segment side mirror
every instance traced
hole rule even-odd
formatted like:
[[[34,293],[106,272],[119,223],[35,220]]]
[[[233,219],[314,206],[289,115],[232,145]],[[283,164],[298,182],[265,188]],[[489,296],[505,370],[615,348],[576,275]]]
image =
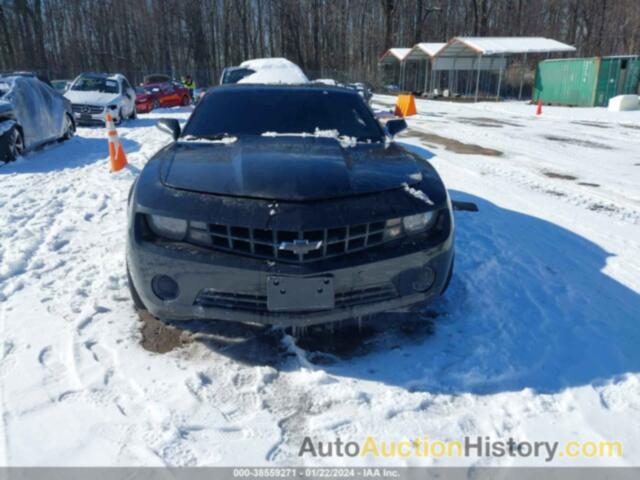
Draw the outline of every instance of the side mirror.
[[[174,119],[160,119],[157,124],[157,128],[166,133],[168,133],[173,136],[174,141],[178,139],[181,133],[181,128],[178,120]]]
[[[392,137],[399,133],[407,128],[407,122],[403,119],[393,119],[387,121],[385,125],[386,132]]]

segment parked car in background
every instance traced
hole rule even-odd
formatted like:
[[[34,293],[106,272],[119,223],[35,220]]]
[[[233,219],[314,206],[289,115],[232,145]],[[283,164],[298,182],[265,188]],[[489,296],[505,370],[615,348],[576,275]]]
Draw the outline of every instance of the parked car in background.
[[[141,85],[161,83],[170,82],[173,80],[170,76],[163,74],[150,74],[143,77],[143,82]]]
[[[75,131],[75,124],[70,102],[46,83],[34,76],[21,74],[16,76],[10,75],[0,76],[0,160],[10,161],[27,151],[49,142],[57,140],[64,140],[72,137]]]
[[[55,79],[57,80],[52,80],[51,83],[52,87],[57,91],[62,94],[68,89],[72,82],[72,80],[64,79]]]
[[[129,198],[126,258],[131,294],[137,308],[146,310],[162,320],[214,319],[288,326],[303,326],[337,321],[392,310],[402,310],[435,299],[446,290],[452,275],[454,227],[449,194],[435,169],[426,159],[391,140],[407,125],[403,119],[390,120],[383,129],[356,91],[335,87],[264,85],[232,85],[211,89],[193,112],[183,132],[177,119],[162,119],[160,126],[176,140],[149,159],[133,186]]]
[[[188,89],[176,82],[166,82],[157,84],[146,84],[136,88],[136,108],[138,113],[148,113],[154,109],[178,106],[186,106],[190,104],[191,100]]]
[[[336,80],[328,78],[319,78],[321,79],[316,79],[311,82],[313,83],[326,85],[333,86],[337,86],[340,84]]]
[[[309,80],[298,65],[284,58],[263,58],[259,59],[248,60],[242,63],[237,67],[228,67],[223,70],[220,82],[222,85],[236,83],[259,84],[299,84],[308,83]]]
[[[65,97],[71,101],[76,122],[80,124],[104,124],[106,112],[111,114],[115,123],[119,123],[125,119],[132,119],[136,117],[136,92],[123,74],[83,73],[76,78],[65,94]]]
[[[243,78],[256,72],[255,70],[248,68],[235,66],[233,67],[228,67],[223,70],[220,80],[220,85],[230,84],[234,84]]]
[[[159,108],[159,103],[154,94],[149,90],[143,86],[135,87],[136,97],[136,109],[137,113],[149,113],[155,108]]]
[[[364,83],[358,83],[351,83],[346,85],[347,87],[352,89],[358,92],[367,103],[369,103],[373,95],[371,91]]]

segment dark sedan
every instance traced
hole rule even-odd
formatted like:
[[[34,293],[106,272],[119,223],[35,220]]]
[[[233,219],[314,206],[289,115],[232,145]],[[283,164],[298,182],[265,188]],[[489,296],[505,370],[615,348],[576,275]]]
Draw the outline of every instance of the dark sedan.
[[[29,150],[36,148],[48,142],[70,138],[75,133],[75,124],[72,113],[70,102],[45,82],[33,75],[21,74],[0,76],[0,160],[9,161]]]
[[[127,264],[134,304],[163,320],[217,319],[289,326],[302,326],[341,320],[385,311],[404,310],[443,294],[452,274],[454,228],[450,201],[446,188],[429,162],[392,141],[392,136],[407,125],[401,120],[388,121],[383,130],[358,92],[338,87],[233,85],[211,89],[196,108],[182,133],[176,120],[162,120],[161,127],[171,132],[176,141],[158,152],[146,165],[130,193],[127,250]]]

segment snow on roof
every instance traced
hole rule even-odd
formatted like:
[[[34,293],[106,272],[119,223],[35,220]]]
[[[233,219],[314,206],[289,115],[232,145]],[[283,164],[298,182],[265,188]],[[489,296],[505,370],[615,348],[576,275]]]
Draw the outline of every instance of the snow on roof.
[[[407,60],[411,59],[414,60],[429,58],[434,57],[438,51],[442,49],[447,43],[417,43],[409,52],[406,57]]]
[[[404,60],[411,50],[411,48],[391,48],[385,52],[382,56],[379,61],[380,64],[394,64],[400,61],[400,62]]]
[[[572,52],[576,50],[574,47],[555,40],[543,37],[454,37],[436,54],[439,56],[462,56],[466,53],[486,55],[492,55],[528,53]]]
[[[263,58],[249,60],[241,63],[241,67],[249,68],[256,71],[256,72],[241,79],[238,83],[247,84],[294,84],[309,83],[308,79],[301,69],[294,63],[284,58]]]

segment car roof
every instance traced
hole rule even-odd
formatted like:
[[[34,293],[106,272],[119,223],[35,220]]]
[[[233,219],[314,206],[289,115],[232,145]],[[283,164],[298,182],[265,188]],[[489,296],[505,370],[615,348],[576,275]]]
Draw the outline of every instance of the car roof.
[[[0,78],[3,82],[8,83],[14,82],[19,79],[29,79],[36,80],[47,85],[51,86],[50,81],[46,78],[30,72],[14,72],[12,73],[6,73],[0,74]]]
[[[100,73],[90,72],[80,73],[79,77],[99,78],[116,80],[124,78],[124,75],[118,73],[114,74],[110,73]]]
[[[264,91],[281,91],[285,90],[294,93],[314,91],[318,92],[322,91],[352,95],[358,95],[355,90],[342,86],[335,85],[337,86],[322,84],[305,83],[303,84],[227,84],[213,87],[208,90],[218,92],[245,90]]]

